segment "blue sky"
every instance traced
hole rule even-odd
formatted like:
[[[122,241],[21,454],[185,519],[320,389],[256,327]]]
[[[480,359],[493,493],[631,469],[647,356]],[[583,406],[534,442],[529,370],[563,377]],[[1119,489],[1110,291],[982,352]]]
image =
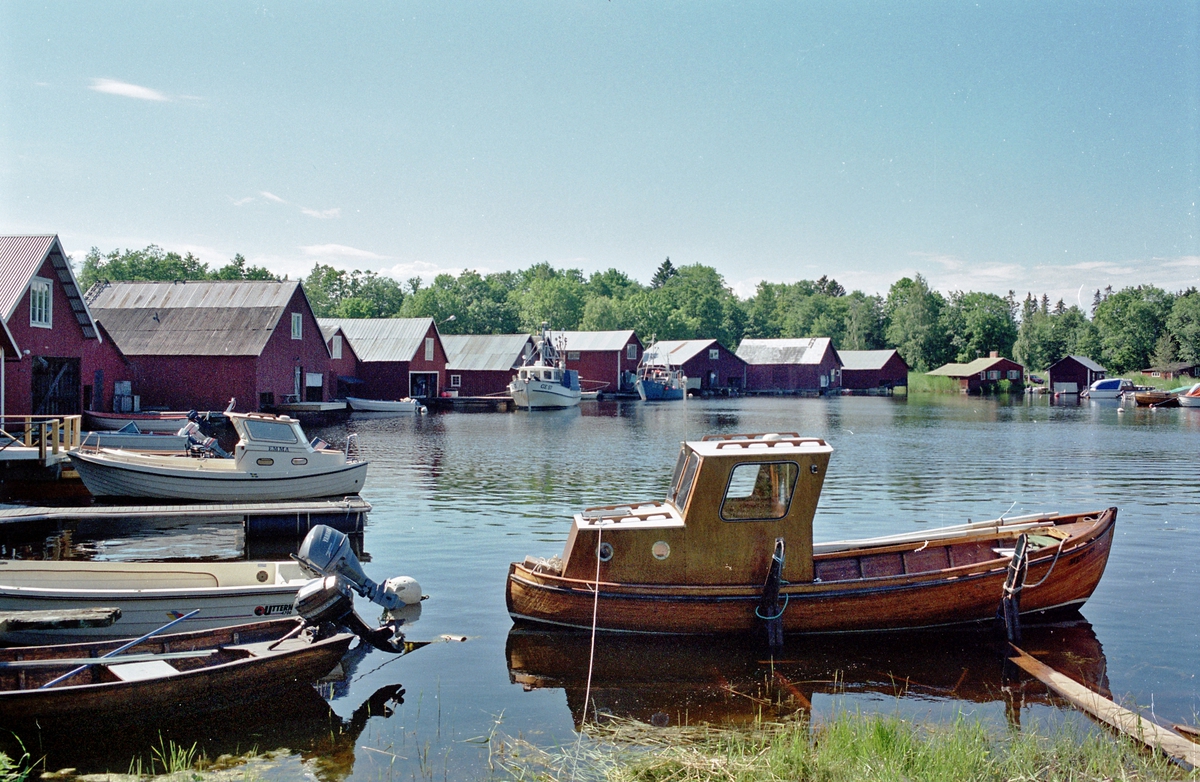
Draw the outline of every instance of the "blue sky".
[[[1150,282],[1172,290],[1200,283],[1200,6],[1194,2],[770,3],[600,1],[325,3],[40,3],[0,0],[0,232],[57,233],[78,262],[87,251],[160,245],[221,265],[237,252],[280,273],[301,277],[317,262],[430,280],[439,271],[519,269],[540,261],[590,272],[615,267],[646,283],[661,260],[712,265],[745,297],[759,280],[788,281],[831,275],[851,289],[885,293],[894,280],[920,271],[938,290],[1041,291],[1089,306],[1094,289]]]

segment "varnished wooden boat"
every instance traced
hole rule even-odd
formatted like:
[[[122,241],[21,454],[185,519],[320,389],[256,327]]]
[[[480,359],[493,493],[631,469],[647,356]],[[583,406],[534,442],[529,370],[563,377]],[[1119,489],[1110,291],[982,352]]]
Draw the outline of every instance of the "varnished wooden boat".
[[[289,618],[209,630],[153,636],[104,663],[93,664],[62,683],[41,687],[81,664],[119,648],[123,641],[0,648],[0,725],[86,721],[136,722],[164,715],[225,709],[267,698],[286,685],[311,684],[330,672],[346,652],[355,636],[344,632],[321,638],[309,628],[298,633],[304,620]]]
[[[1030,515],[872,539],[813,544],[812,522],[832,449],[821,439],[774,433],[709,437],[683,444],[667,500],[591,508],[575,516],[562,558],[530,558],[510,566],[506,594],[509,613],[516,620],[613,631],[671,633],[743,633],[762,627],[765,619],[775,619],[786,633],[880,631],[970,623],[993,619],[1001,602],[1003,584],[1018,536],[1027,535],[1030,556],[1019,609],[1026,614],[1078,608],[1091,595],[1103,573],[1113,539],[1117,508],[1087,513]],[[781,558],[782,562],[772,576],[772,562]]]

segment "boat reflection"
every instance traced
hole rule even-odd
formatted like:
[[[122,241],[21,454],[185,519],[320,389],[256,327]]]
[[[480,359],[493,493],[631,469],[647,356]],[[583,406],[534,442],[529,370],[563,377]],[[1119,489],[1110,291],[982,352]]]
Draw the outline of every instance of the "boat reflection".
[[[1046,688],[1005,668],[1004,643],[991,628],[947,631],[831,636],[788,637],[783,653],[772,661],[762,646],[735,638],[597,634],[588,713],[592,720],[613,716],[661,726],[702,723],[733,725],[809,712],[814,695],[869,694],[979,703],[1005,702],[1008,721],[1018,725],[1022,705],[1056,702]],[[591,640],[589,632],[544,629],[518,624],[509,633],[506,648],[510,681],[529,689],[562,688],[577,728],[583,723]],[[1106,662],[1100,642],[1086,619],[1024,626],[1022,647],[1034,657],[1107,696]]]

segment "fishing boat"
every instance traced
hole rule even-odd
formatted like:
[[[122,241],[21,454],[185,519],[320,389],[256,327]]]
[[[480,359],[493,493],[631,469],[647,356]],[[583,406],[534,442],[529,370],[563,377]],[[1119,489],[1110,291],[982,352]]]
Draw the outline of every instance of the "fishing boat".
[[[1080,395],[1092,399],[1117,399],[1128,393],[1132,394],[1136,390],[1133,382],[1125,378],[1105,378],[1094,382]]]
[[[104,448],[71,450],[70,457],[85,486],[93,495],[212,501],[263,501],[351,495],[359,492],[366,481],[367,462],[350,457],[350,440],[342,451],[317,440],[309,442],[296,419],[259,413],[229,413],[225,414],[239,437],[232,458],[220,458],[209,450],[193,450],[181,455],[161,455]]]
[[[574,370],[566,369],[561,346],[555,346],[548,324],[542,323],[542,334],[537,347],[509,384],[508,391],[518,409],[562,409],[578,406],[581,399],[581,388],[578,373]]]
[[[1200,408],[1200,383],[1196,383],[1187,392],[1177,396],[1178,406],[1192,408]]]
[[[365,412],[388,412],[411,413],[420,412],[424,406],[419,401],[411,398],[406,398],[399,400],[379,400],[354,397],[346,397],[346,401],[352,411]]]
[[[861,540],[814,543],[812,524],[832,449],[824,440],[785,433],[714,435],[683,444],[666,499],[589,508],[575,516],[561,557],[530,557],[510,565],[505,596],[513,620],[614,631],[672,633],[741,633],[766,628],[768,634],[873,631],[920,628],[992,620],[1001,604],[1004,584],[1018,547],[1026,566],[1018,612],[1026,614],[1079,608],[1093,592],[1105,568],[1114,533],[1116,508],[1087,513],[1029,515]]]
[[[190,611],[200,607],[201,613],[189,621],[189,627],[207,629],[293,614],[293,602],[299,589],[312,578],[294,561],[153,563],[88,561],[0,560],[0,611],[35,610],[59,610],[97,606],[117,607],[121,614],[112,626],[100,627],[0,632],[0,644],[23,644],[138,636]]]
[[[683,399],[686,392],[686,378],[680,368],[671,366],[668,355],[662,355],[664,364],[655,363],[658,355],[655,345],[651,345],[645,352],[637,370],[635,388],[642,401],[669,401]]]

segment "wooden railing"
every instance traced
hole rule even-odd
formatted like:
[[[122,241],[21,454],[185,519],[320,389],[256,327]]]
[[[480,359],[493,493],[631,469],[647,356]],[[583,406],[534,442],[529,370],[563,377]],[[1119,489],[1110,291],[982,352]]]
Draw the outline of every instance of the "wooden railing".
[[[56,455],[63,451],[72,450],[80,446],[82,423],[82,415],[47,416],[31,415],[0,415],[0,459],[3,459],[3,449],[14,445],[28,448],[37,447],[39,451],[39,459],[45,461],[48,454]]]

